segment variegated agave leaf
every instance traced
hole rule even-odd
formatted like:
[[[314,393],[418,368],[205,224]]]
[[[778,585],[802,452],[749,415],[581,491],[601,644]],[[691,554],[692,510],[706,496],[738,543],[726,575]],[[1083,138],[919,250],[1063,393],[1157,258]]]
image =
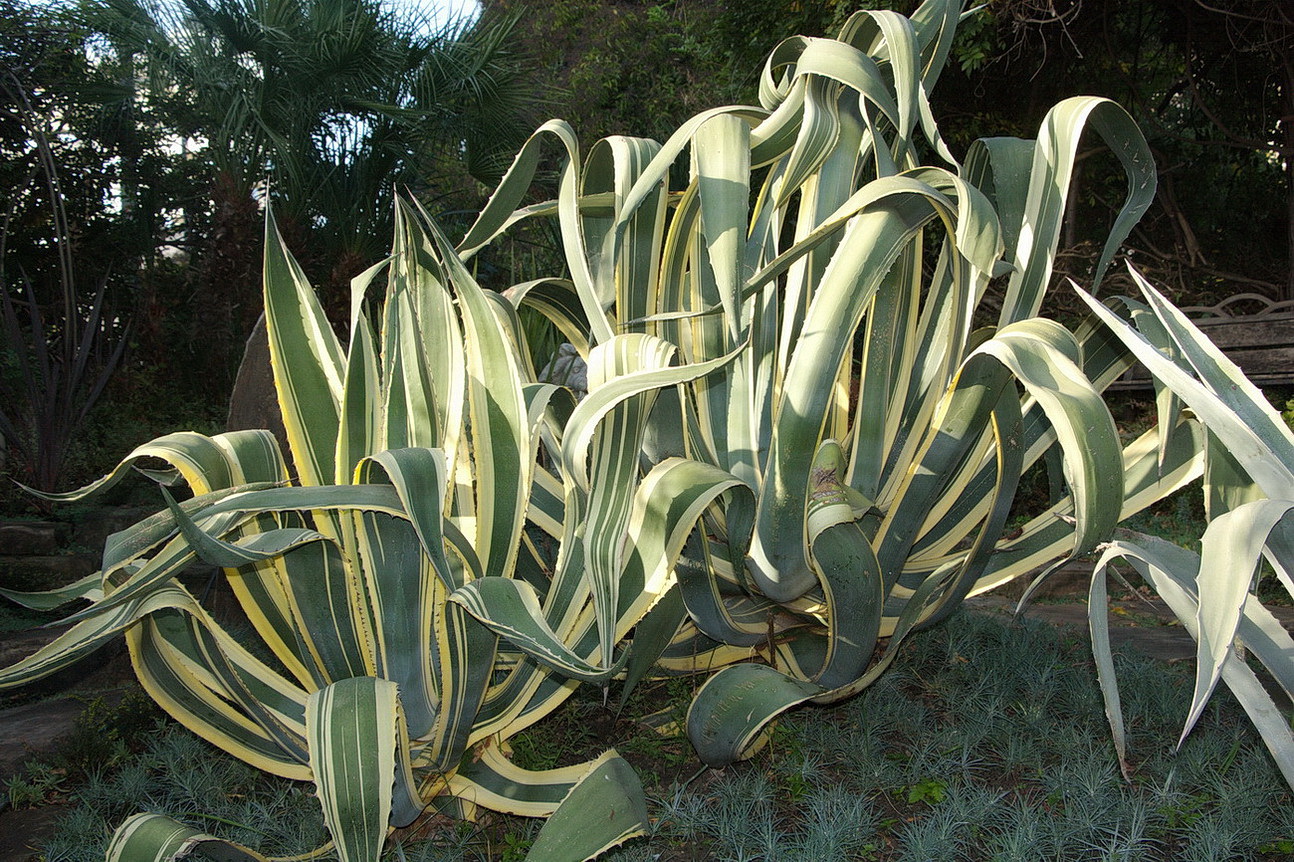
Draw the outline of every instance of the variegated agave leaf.
[[[1116,152],[1128,178],[1128,195],[1104,249],[1099,274],[1153,196],[1154,177],[1148,146],[1124,110],[1105,99],[1068,99],[1047,115],[1036,141],[994,139],[975,143],[960,166],[940,136],[928,98],[950,49],[962,4],[929,0],[909,18],[882,10],[857,13],[834,39],[789,38],[772,52],[761,79],[760,106],[715,108],[686,121],[665,143],[613,137],[597,144],[583,162],[570,130],[558,122],[544,126],[528,144],[459,249],[468,256],[526,217],[556,217],[571,277],[524,284],[512,296],[545,314],[591,353],[627,331],[658,337],[677,346],[681,362],[697,367],[725,356],[733,358],[681,386],[681,398],[660,397],[644,441],[648,460],[684,454],[727,472],[750,491],[725,495],[704,514],[704,534],[690,538],[678,569],[679,597],[689,616],[661,653],[661,666],[674,671],[702,670],[762,657],[779,670],[731,669],[710,681],[693,709],[693,728],[710,728],[736,743],[707,754],[711,730],[694,732],[702,758],[725,763],[760,737],[760,727],[790,703],[843,696],[874,677],[907,631],[932,624],[971,594],[1091,551],[1120,520],[1200,473],[1199,434],[1189,427],[1163,446],[1151,435],[1123,448],[1099,393],[1129,365],[1128,351],[1095,321],[1073,331],[1035,317],[1048,284],[1079,141],[1090,128]],[[1034,464],[1050,463],[1058,476],[1054,503],[1008,537],[1006,524],[1020,476]],[[567,156],[556,201],[519,209],[545,141],[557,140]],[[985,321],[984,300],[994,276],[1007,281],[995,328],[977,328]],[[671,188],[671,166],[686,155],[690,171],[682,189]],[[750,726],[717,730],[719,718],[749,715]],[[922,165],[922,153],[934,153],[940,166]],[[873,658],[879,639],[889,637],[886,653]]]
[[[1256,596],[1258,564],[1266,558],[1284,589],[1294,595],[1294,517],[1294,435],[1260,390],[1193,324],[1135,271],[1131,271],[1146,303],[1131,323],[1081,290],[1080,295],[1108,327],[1189,412],[1184,421],[1202,423],[1207,437],[1198,447],[1206,461],[1204,472],[1209,521],[1198,554],[1161,540],[1125,531],[1104,552],[1093,575],[1089,610],[1095,656],[1116,743],[1122,758],[1125,746],[1121,711],[1106,622],[1105,570],[1116,558],[1129,562],[1164,599],[1197,643],[1196,679],[1192,702],[1184,723],[1182,739],[1193,729],[1218,682],[1225,681],[1259,731],[1286,779],[1294,787],[1294,734],[1266,688],[1236,649],[1239,644],[1264,667],[1287,697],[1294,689],[1294,641]],[[1182,418],[1161,414],[1161,429],[1173,428]]]
[[[390,827],[406,824],[434,800],[458,793],[463,811],[480,804],[531,816],[550,816],[567,800],[577,810],[541,833],[547,858],[584,858],[646,828],[638,780],[614,751],[587,766],[543,774],[517,769],[503,755],[506,739],[559,706],[580,678],[602,679],[616,669],[617,644],[668,589],[673,561],[702,509],[734,484],[728,475],[677,459],[643,474],[638,459],[641,429],[656,391],[719,366],[670,367],[671,346],[645,336],[624,336],[605,345],[605,382],[564,424],[551,427],[557,387],[535,385],[506,299],[481,290],[426,215],[402,205],[392,257],[355,280],[350,344],[343,348],[271,222],[267,235],[265,290],[272,362],[296,475],[294,480],[267,432],[171,435],[139,448],[86,494],[110,484],[140,459],[164,459],[195,494],[110,539],[100,575],[33,602],[89,599],[66,636],[0,675],[0,686],[20,685],[65,665],[124,631],[139,680],[162,706],[190,729],[260,769],[315,783],[337,851],[345,859],[376,859]],[[264,649],[250,651],[179,584],[175,575],[196,558],[222,567]],[[112,852],[122,859],[153,858],[210,841],[163,818],[132,819],[119,830]],[[526,518],[554,528],[564,564],[545,576],[533,563]],[[384,272],[388,288],[376,328],[365,312],[365,294]],[[556,444],[550,472],[536,466],[543,437]],[[517,606],[495,600],[501,589],[522,597]],[[503,657],[497,635],[513,638]]]

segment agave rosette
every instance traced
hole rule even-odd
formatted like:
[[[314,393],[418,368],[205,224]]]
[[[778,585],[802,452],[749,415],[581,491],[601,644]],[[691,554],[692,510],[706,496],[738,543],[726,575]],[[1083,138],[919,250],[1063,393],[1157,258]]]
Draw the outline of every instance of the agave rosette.
[[[575,812],[550,822],[532,849],[532,858],[581,859],[646,828],[641,789],[629,766],[612,751],[590,763],[538,773],[510,762],[507,739],[555,709],[581,681],[604,682],[630,662],[620,640],[660,601],[683,543],[703,508],[736,482],[725,472],[677,457],[639,471],[640,438],[656,391],[717,367],[671,365],[672,347],[642,333],[608,339],[591,352],[590,393],[577,407],[569,390],[536,382],[515,311],[505,298],[479,288],[433,224],[418,211],[402,205],[392,256],[354,280],[350,345],[343,350],[302,273],[273,229],[267,231],[265,298],[270,351],[291,454],[291,469],[268,431],[169,435],[136,449],[111,475],[64,500],[101,490],[145,458],[164,461],[193,496],[109,539],[102,572],[58,592],[10,597],[45,607],[82,597],[92,603],[67,619],[76,624],[53,644],[0,674],[0,686],[21,685],[68,664],[109,638],[124,632],[139,680],[167,711],[198,734],[261,770],[315,783],[339,854],[345,859],[375,859],[389,828],[408,824],[430,805],[466,816],[478,805],[524,815],[551,816],[564,802]],[[259,640],[256,651],[227,631],[176,579],[181,569],[198,559],[220,566]],[[213,839],[152,814],[124,823],[113,842],[113,859],[158,858],[183,835],[192,847]],[[376,330],[366,314],[366,294],[384,273],[387,287]]]
[[[927,98],[950,51],[961,4],[929,0],[909,18],[885,11],[858,12],[834,39],[790,38],[772,52],[761,81],[761,105],[712,109],[689,120],[664,144],[619,136],[598,141],[583,162],[573,132],[561,122],[548,123],[527,144],[459,249],[466,258],[526,217],[557,218],[570,278],[528,282],[512,292],[547,315],[581,351],[624,332],[642,332],[675,344],[689,366],[732,358],[658,401],[645,443],[649,462],[683,454],[729,473],[742,484],[710,507],[677,572],[679,600],[661,606],[678,626],[658,663],[676,672],[724,668],[706,683],[690,712],[690,734],[704,761],[719,765],[751,753],[769,719],[797,702],[834,700],[862,689],[887,665],[904,633],[942,618],[966,596],[1093,550],[1119,520],[1199,475],[1201,431],[1190,420],[1165,448],[1153,432],[1123,448],[1099,393],[1132,362],[1126,349],[1093,319],[1071,330],[1036,316],[1047,288],[1080,137],[1090,128],[1116,153],[1128,176],[1128,195],[1104,249],[1096,280],[1153,195],[1155,172],[1144,140],[1125,111],[1106,99],[1070,98],[1049,112],[1036,141],[989,139],[976,142],[959,165],[938,133]],[[1011,534],[1005,528],[1020,475],[1039,461],[1054,469],[1054,503]],[[518,209],[549,139],[565,148],[566,162],[555,201]],[[1005,296],[990,326],[983,301],[995,276],[1005,282]],[[671,188],[671,167],[686,154],[691,168],[685,187]],[[887,653],[875,658],[877,640],[889,637]]]

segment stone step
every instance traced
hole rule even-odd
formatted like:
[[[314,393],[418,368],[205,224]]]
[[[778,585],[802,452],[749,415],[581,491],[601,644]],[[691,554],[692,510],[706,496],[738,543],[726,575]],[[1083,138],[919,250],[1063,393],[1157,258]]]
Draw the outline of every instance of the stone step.
[[[155,508],[141,507],[109,507],[89,510],[73,518],[72,533],[72,541],[77,548],[92,555],[96,560],[101,559],[106,540],[109,535],[124,530],[157,511],[160,506]]]
[[[27,592],[50,590],[67,585],[97,570],[97,561],[88,555],[77,554],[22,556],[0,556],[0,588]]]
[[[7,694],[13,694],[23,700],[45,697],[70,689],[101,668],[111,659],[125,653],[124,639],[118,637],[89,653],[72,665]],[[0,667],[8,667],[33,654],[66,632],[71,626],[42,627],[15,633],[7,633],[0,638]]]
[[[0,554],[13,556],[30,555],[54,555],[70,541],[72,533],[71,524],[52,521],[2,521],[0,525]]]

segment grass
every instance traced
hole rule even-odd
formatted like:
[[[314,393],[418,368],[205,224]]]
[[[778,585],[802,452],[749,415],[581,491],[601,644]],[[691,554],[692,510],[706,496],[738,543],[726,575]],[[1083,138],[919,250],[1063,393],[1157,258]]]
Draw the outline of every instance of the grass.
[[[684,740],[654,735],[639,721],[657,710],[681,711],[693,682],[675,679],[647,683],[619,715],[591,688],[515,741],[515,757],[533,767],[575,762],[615,745],[643,775],[653,820],[652,833],[606,855],[616,862],[707,860],[1003,860],[1277,860],[1294,853],[1294,809],[1289,791],[1239,707],[1222,691],[1179,753],[1172,750],[1190,695],[1190,669],[1124,655],[1119,659],[1132,757],[1132,782],[1120,777],[1084,641],[1039,623],[1009,624],[963,611],[939,627],[913,637],[895,667],[861,697],[836,707],[794,710],[777,726],[764,750],[752,760],[720,771],[701,769]],[[164,811],[211,832],[278,855],[306,852],[325,842],[316,801],[306,786],[267,777],[220,753],[171,722],[146,723],[139,704],[92,717],[106,743],[79,755],[79,766],[42,764],[47,778],[64,777],[45,793],[68,808],[44,854],[49,861],[102,859],[106,830],[137,810]],[[521,860],[539,826],[535,821],[488,814],[478,825],[429,816],[390,841],[387,860]]]

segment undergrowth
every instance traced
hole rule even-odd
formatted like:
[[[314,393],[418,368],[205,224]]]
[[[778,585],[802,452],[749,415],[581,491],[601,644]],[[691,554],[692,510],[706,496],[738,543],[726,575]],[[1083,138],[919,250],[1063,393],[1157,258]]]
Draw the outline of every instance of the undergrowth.
[[[1180,752],[1171,750],[1192,691],[1190,668],[1127,655],[1118,657],[1130,746],[1130,782],[1120,776],[1085,642],[1037,622],[1011,624],[961,611],[946,623],[912,638],[893,669],[857,699],[835,707],[800,709],[784,717],[756,758],[721,771],[702,769],[684,739],[654,734],[644,723],[679,717],[695,682],[683,678],[646,683],[621,713],[614,688],[607,701],[593,688],[515,740],[514,756],[532,766],[563,765],[615,745],[643,775],[653,820],[652,833],[608,854],[616,862],[708,860],[875,860],[881,862],[916,860],[1278,860],[1294,853],[1294,811],[1289,790],[1236,703],[1221,690]],[[98,763],[89,755],[41,800],[68,806],[43,854],[49,862],[101,859],[108,828],[139,809],[166,812],[199,828],[275,855],[303,854],[326,841],[316,800],[304,784],[274,779],[243,765],[169,722],[144,727],[135,708],[130,726],[100,710],[96,726],[114,727]],[[538,822],[492,814],[471,825],[430,813],[388,842],[387,860],[522,860]]]

